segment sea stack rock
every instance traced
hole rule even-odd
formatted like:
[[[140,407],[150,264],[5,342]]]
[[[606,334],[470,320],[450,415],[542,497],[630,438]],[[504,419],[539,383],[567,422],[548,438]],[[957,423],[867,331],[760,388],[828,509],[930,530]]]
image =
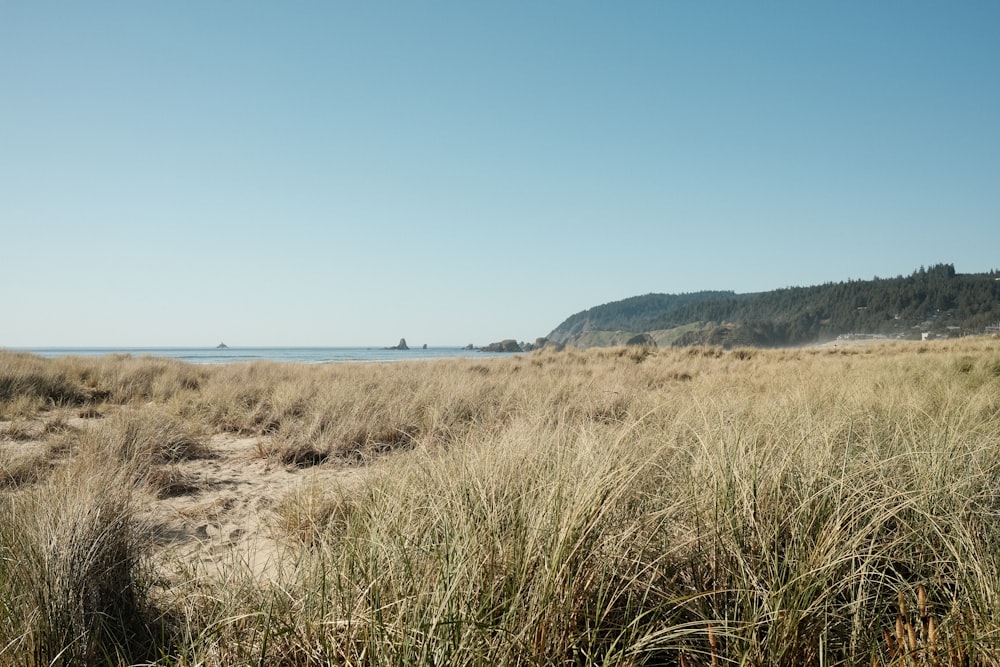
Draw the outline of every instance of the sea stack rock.
[[[523,350],[515,339],[505,339],[503,341],[492,343],[480,349],[480,351],[485,352],[521,353]]]
[[[408,350],[410,349],[407,344],[405,338],[401,338],[398,345],[387,349],[402,350]]]

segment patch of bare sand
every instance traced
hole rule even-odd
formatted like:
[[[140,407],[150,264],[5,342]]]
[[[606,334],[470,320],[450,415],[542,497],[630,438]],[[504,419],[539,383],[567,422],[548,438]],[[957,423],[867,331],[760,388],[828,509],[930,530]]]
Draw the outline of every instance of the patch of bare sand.
[[[217,434],[208,439],[209,456],[157,467],[150,474],[169,470],[169,475],[177,480],[161,498],[151,490],[144,498],[142,518],[152,527],[155,536],[153,557],[164,575],[170,578],[169,571],[194,571],[209,576],[219,573],[224,565],[242,561],[255,576],[266,577],[276,572],[281,564],[283,536],[271,533],[271,511],[281,499],[308,485],[330,488],[356,484],[363,474],[359,469],[328,464],[305,468],[283,465],[263,455],[267,437],[241,437],[230,434]],[[74,436],[98,425],[113,408],[83,416],[75,409],[57,408],[30,417],[0,420],[0,487],[34,482],[47,468],[67,462],[72,454]]]
[[[213,436],[209,443],[211,456],[180,463],[175,468],[183,477],[186,491],[161,499],[150,498],[146,518],[153,524],[157,537],[154,556],[161,565],[173,564],[188,571],[194,570],[207,576],[216,575],[225,564],[239,562],[245,564],[256,577],[272,577],[282,566],[282,536],[271,533],[269,518],[271,510],[279,500],[303,485],[318,484],[330,487],[355,483],[360,477],[358,470],[340,467],[323,466],[301,469],[276,463],[262,454],[265,437],[242,437],[223,434]]]

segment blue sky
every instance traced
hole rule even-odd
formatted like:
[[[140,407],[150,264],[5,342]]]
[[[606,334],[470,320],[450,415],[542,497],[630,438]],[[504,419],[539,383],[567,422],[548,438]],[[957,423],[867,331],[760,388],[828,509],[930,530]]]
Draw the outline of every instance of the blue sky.
[[[0,2],[0,346],[289,345],[382,345],[405,336],[411,344],[458,345],[544,336],[567,316],[594,305],[644,293],[728,289],[743,292],[909,273],[920,266],[949,261],[962,273],[1000,268],[1000,3],[994,2],[352,2]]]

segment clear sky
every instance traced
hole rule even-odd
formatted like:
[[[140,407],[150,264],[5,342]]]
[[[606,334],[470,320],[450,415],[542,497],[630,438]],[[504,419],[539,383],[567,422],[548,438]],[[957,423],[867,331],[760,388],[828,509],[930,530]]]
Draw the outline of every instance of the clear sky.
[[[404,335],[411,345],[481,345],[504,338],[533,340],[584,308],[639,294],[724,289],[744,292],[910,273],[920,266],[949,261],[962,273],[1000,268],[1000,2],[739,2],[399,1],[250,2],[246,1],[64,2],[0,0],[0,346],[293,345],[390,345]]]

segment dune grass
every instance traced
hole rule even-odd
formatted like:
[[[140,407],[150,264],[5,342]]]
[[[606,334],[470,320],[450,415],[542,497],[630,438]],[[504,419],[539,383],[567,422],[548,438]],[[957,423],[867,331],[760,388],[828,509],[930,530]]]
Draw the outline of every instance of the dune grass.
[[[111,473],[79,475],[76,471],[67,471],[21,494],[1,499],[4,520],[0,524],[0,598],[3,612],[0,622],[0,664],[62,665],[134,664],[151,651],[151,634],[156,620],[146,613],[148,579],[143,576],[144,552],[148,549],[128,485]]]
[[[0,664],[327,665],[999,665],[1000,648],[1000,343],[988,338],[955,342],[802,350],[626,349],[543,351],[510,359],[318,366],[260,363],[198,368],[158,358],[46,359],[0,352],[0,411],[8,432],[62,444],[40,449],[30,465],[12,454],[24,441],[0,434],[0,467],[15,482],[0,486]],[[351,485],[306,483],[274,502],[267,524],[282,550],[279,565],[264,576],[236,553],[211,565],[162,562],[135,504],[171,494],[171,477],[187,459],[212,455],[206,443],[213,432],[259,438],[261,455],[279,465],[345,467],[358,472]],[[59,406],[95,416],[87,428],[60,427]]]

